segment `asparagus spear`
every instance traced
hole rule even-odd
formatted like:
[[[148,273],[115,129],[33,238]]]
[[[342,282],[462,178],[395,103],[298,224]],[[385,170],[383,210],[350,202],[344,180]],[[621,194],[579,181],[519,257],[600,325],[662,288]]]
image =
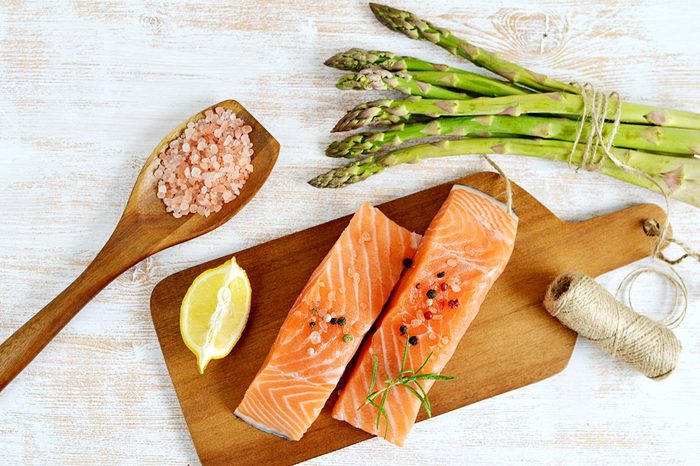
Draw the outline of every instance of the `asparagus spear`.
[[[413,71],[409,73],[417,80],[436,85],[459,89],[484,96],[499,96],[528,94],[532,91],[520,88],[508,83],[499,80],[493,79],[477,74],[464,71],[459,72],[443,71]]]
[[[471,99],[469,95],[457,92],[435,85],[415,79],[409,74],[403,71],[391,72],[379,67],[376,67],[363,70],[357,73],[345,75],[340,78],[336,86],[340,89],[345,90],[355,89],[356,90],[382,90],[395,89],[409,95],[415,95],[423,97],[442,99]]]
[[[521,84],[534,89],[545,92],[554,91],[579,92],[576,86],[560,81],[539,73],[534,72],[502,58],[484,49],[477,47],[466,41],[452,35],[450,31],[438,27],[424,20],[409,12],[370,2],[370,7],[378,20],[387,27],[395,31],[400,32],[413,39],[429,41],[445,49],[452,54],[466,59],[477,65],[500,75],[513,83]]]
[[[407,72],[415,79],[437,85],[457,88],[478,94],[491,96],[502,95],[514,95],[530,93],[531,91],[509,83],[445,65],[432,63],[415,58],[399,56],[391,52],[373,51],[368,51],[361,49],[352,49],[335,55],[327,60],[325,64],[342,70],[357,71],[378,67],[393,72]]]
[[[532,116],[523,115],[518,117],[499,115],[487,115],[489,116],[437,118],[428,122],[407,125],[402,124],[383,132],[370,132],[355,134],[330,144],[326,151],[326,156],[353,158],[378,152],[386,147],[394,147],[406,142],[433,136],[468,136],[491,137],[495,134],[508,134],[574,141],[579,123],[569,119]],[[612,145],[619,147],[690,156],[700,152],[700,131],[629,124],[620,124]],[[585,125],[581,137],[584,142],[590,130],[590,125]],[[606,124],[604,134],[608,134],[613,124]]]
[[[424,159],[469,154],[494,154],[523,155],[567,162],[573,146],[572,142],[538,139],[496,138],[473,138],[438,142],[413,146],[397,150],[381,156],[370,156],[320,175],[309,181],[312,186],[323,188],[337,188],[361,181],[387,168],[398,164],[419,162]],[[700,208],[700,160],[695,158],[678,157],[615,148],[611,151],[616,158],[634,169],[647,174],[662,186],[671,197]],[[643,176],[616,166],[610,159],[606,158],[598,166],[599,172],[623,181],[657,191],[658,187]],[[583,148],[579,147],[574,152],[572,163],[580,167],[583,162]],[[593,162],[600,162],[601,152]]]
[[[523,114],[538,113],[580,116],[584,108],[584,102],[582,96],[566,93],[547,93],[497,97],[483,97],[470,100],[446,100],[424,99],[413,97],[403,100],[384,99],[362,104],[349,112],[338,122],[332,131],[335,132],[351,130],[374,124],[393,124],[405,122],[407,118],[417,114],[433,117],[501,114],[515,116]],[[629,123],[648,124],[680,128],[700,129],[700,114],[682,111],[662,109],[644,105],[633,104],[622,102],[621,121]],[[615,105],[608,107],[608,119],[612,119],[616,113]]]
[[[453,88],[484,96],[500,96],[530,94],[530,92],[516,87],[510,84],[473,73],[463,72],[440,72],[398,71],[392,72],[380,67],[365,68],[359,72],[342,76],[337,83],[338,89],[376,90],[397,89],[407,94],[439,99],[458,99],[472,98],[464,94],[444,88]],[[438,86],[439,89],[431,90],[431,86]]]

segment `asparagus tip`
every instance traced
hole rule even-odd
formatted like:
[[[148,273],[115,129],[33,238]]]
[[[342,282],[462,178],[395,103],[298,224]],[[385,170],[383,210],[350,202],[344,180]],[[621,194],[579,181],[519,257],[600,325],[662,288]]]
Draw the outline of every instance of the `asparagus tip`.
[[[391,10],[392,8],[385,5],[380,4],[372,2],[369,2],[369,6],[375,15],[380,14],[385,10]]]
[[[335,54],[327,59],[323,62],[324,65],[330,67],[335,68],[334,64],[335,62],[336,56],[339,54]]]
[[[406,19],[412,15],[408,12],[390,7],[389,6],[375,3],[370,3],[369,6],[377,20],[390,29],[398,31],[402,31],[407,26]]]
[[[384,170],[385,166],[379,162],[375,156],[370,156],[365,158],[334,169],[319,175],[307,182],[312,186],[319,188],[340,188],[345,187],[350,184],[356,183]]]

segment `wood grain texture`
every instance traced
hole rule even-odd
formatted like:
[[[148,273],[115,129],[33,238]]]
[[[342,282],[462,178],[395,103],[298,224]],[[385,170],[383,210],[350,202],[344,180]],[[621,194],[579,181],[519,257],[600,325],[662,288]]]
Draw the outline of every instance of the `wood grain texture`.
[[[198,463],[155,336],[148,309],[149,295],[157,282],[178,270],[351,213],[362,201],[385,202],[488,167],[475,156],[398,167],[343,191],[317,191],[303,182],[338,162],[321,156],[331,127],[347,108],[367,97],[333,88],[339,73],[320,65],[330,54],[353,46],[387,49],[475,69],[424,43],[409,40],[380,26],[362,1],[258,0],[7,1],[0,2],[0,210],[0,340],[9,336],[80,273],[104,243],[119,218],[135,178],[154,144],[185,116],[224,98],[235,98],[250,110],[283,145],[279,161],[262,191],[231,221],[215,232],[151,257],[120,276],[83,310],[0,396],[0,453],[7,463],[76,465],[111,464],[156,465]],[[679,268],[690,286],[692,303],[689,315],[677,333],[685,348],[676,374],[661,383],[648,381],[581,340],[566,371],[549,380],[419,423],[403,450],[373,439],[308,462],[312,465],[390,464],[409,461],[425,465],[529,463],[688,464],[700,462],[700,407],[695,400],[700,378],[700,290],[696,265],[688,263]],[[700,43],[696,38],[700,4],[692,0],[626,0],[440,1],[405,0],[393,3],[429,17],[474,41],[524,65],[562,79],[573,78],[619,91],[626,100],[700,111]],[[593,173],[575,173],[562,164],[504,155],[497,160],[512,178],[561,218],[576,221],[660,198],[646,191]],[[652,317],[661,317],[672,291],[662,280],[643,278],[634,303]],[[698,246],[700,219],[697,209],[673,202],[673,227],[678,236]],[[629,267],[602,277],[601,282],[613,292]]]
[[[350,215],[234,254],[237,262],[246,270],[255,293],[246,330],[231,354],[223,360],[213,362],[203,376],[199,374],[192,354],[182,341],[179,328],[180,303],[193,280],[206,269],[218,266],[231,257],[227,256],[185,270],[167,278],[156,286],[151,298],[151,314],[168,368],[200,459],[205,466],[223,465],[290,465],[372,438],[369,434],[332,418],[330,413],[338,394],[332,395],[318,418],[300,441],[290,442],[252,428],[232,415],[266,356],[291,306],[313,272],[349,222]],[[549,284],[567,267],[595,276],[644,257],[654,243],[641,228],[647,218],[663,223],[665,216],[656,205],[644,204],[582,222],[568,223],[560,220],[529,194],[513,184],[514,210],[520,219],[514,252],[505,271],[489,293],[478,314],[443,373],[456,377],[448,383],[439,383],[429,392],[435,416],[539,381],[563,370],[573,351],[576,335],[550,316],[542,306],[542,298]],[[483,172],[383,204],[379,208],[390,218],[406,228],[422,234],[444,201],[454,183],[469,186],[504,201],[504,185],[498,174]],[[594,258],[589,255],[590,248],[601,245]],[[419,420],[426,419],[426,413],[420,412]]]
[[[76,280],[0,345],[0,392],[10,383],[89,301],[118,276],[136,264],[156,253],[174,245],[193,239],[211,231],[227,222],[251,200],[266,181],[277,159],[280,145],[255,118],[236,101],[227,100],[212,105],[196,113],[167,133],[155,147],[146,160],[113,233],[97,255]],[[252,128],[250,139],[255,151],[251,161],[253,170],[240,194],[222,207],[220,211],[209,216],[191,215],[176,218],[165,210],[163,203],[156,195],[157,181],[154,171],[158,165],[159,156],[173,140],[178,138],[190,122],[202,120],[207,112],[221,107],[231,112]]]

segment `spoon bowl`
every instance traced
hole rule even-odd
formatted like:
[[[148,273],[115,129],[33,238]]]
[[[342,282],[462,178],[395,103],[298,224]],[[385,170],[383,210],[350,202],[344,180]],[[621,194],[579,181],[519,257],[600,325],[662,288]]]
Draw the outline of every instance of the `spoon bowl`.
[[[142,260],[164,249],[202,235],[226,223],[256,194],[268,177],[277,159],[280,147],[274,138],[242,105],[233,100],[226,100],[201,110],[173,129],[158,143],[149,156],[140,172],[122,215],[107,243],[77,279],[12,335],[0,347],[0,392],[4,389],[75,315],[100,291],[122,273]],[[251,161],[253,171],[242,188],[238,197],[223,205],[221,210],[206,217],[198,214],[191,214],[178,218],[167,212],[163,201],[157,197],[157,182],[154,172],[158,164],[158,154],[165,150],[168,144],[182,133],[189,122],[204,118],[204,113],[217,107],[230,110],[252,127],[250,137],[254,151]]]
[[[139,174],[119,224],[127,220],[132,227],[137,224],[144,228],[143,232],[149,236],[148,244],[156,249],[151,254],[166,248],[204,234],[224,224],[251,200],[264,183],[275,164],[279,151],[279,144],[268,131],[240,104],[233,100],[226,100],[206,108],[195,114],[169,132],[156,146],[149,156]],[[222,210],[207,217],[196,214],[191,214],[178,218],[167,212],[163,203],[156,195],[157,183],[154,172],[158,164],[158,154],[165,150],[170,142],[179,136],[186,128],[188,123],[203,118],[206,111],[213,110],[218,107],[232,111],[254,129],[249,134],[253,146],[254,152],[251,162],[253,170],[238,196],[230,202],[222,206]]]

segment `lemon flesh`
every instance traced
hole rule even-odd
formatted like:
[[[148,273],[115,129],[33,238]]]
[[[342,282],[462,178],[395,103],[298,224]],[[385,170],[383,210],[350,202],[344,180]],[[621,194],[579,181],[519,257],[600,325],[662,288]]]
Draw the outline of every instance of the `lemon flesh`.
[[[243,332],[249,315],[251,299],[251,287],[245,272],[233,258],[219,267],[205,271],[193,281],[182,302],[180,316],[180,329],[183,340],[187,347],[195,354],[199,371],[202,375],[208,363],[213,359],[221,359],[229,354]]]

